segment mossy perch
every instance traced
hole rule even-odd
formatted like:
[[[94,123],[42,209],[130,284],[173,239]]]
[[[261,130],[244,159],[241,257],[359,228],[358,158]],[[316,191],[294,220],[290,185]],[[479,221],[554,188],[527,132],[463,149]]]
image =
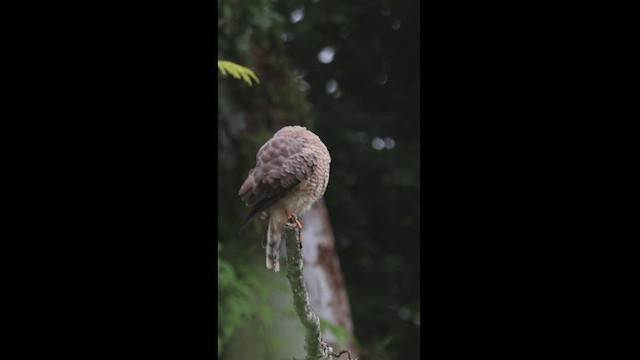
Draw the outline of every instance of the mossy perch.
[[[309,302],[309,298],[303,275],[303,263],[302,248],[301,244],[298,240],[300,237],[300,229],[295,225],[297,218],[294,216],[286,223],[284,235],[286,243],[287,253],[287,277],[292,288],[294,308],[305,330],[305,348],[307,353],[306,360],[326,360],[341,356],[342,354],[347,353],[349,360],[353,360],[351,354],[348,350],[343,350],[338,353],[334,353],[332,348],[325,343],[322,339],[319,319],[311,307]]]

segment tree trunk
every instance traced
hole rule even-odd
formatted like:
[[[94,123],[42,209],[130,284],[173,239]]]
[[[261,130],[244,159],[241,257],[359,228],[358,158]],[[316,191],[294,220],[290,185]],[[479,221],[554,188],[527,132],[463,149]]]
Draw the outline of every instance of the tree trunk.
[[[299,219],[303,225],[302,236],[304,263],[304,276],[312,308],[320,318],[330,323],[341,327],[353,334],[353,326],[350,307],[340,264],[334,247],[335,242],[328,211],[322,198],[318,203]],[[338,344],[338,335],[325,326],[322,330],[323,338],[335,351],[346,349],[350,350],[353,357],[357,357],[353,341],[346,338],[343,344]]]

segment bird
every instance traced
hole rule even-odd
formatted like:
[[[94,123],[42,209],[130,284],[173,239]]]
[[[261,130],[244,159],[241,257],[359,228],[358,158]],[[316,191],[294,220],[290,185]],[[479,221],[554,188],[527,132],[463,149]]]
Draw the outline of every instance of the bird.
[[[284,227],[287,222],[302,230],[302,225],[297,218],[303,214],[324,195],[329,182],[331,157],[326,146],[318,136],[303,126],[294,125],[281,128],[257,151],[255,167],[250,170],[238,193],[245,204],[251,206],[250,212],[244,221],[243,226],[260,214],[261,220],[268,220],[262,239],[262,244],[266,251],[266,268],[279,272],[279,254]]]

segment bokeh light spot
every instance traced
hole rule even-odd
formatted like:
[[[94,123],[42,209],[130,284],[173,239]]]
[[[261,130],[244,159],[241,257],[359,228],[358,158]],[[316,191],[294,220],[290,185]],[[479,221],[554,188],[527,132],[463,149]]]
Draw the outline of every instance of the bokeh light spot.
[[[369,137],[367,133],[361,131],[356,133],[356,138],[360,141],[364,143],[368,142]]]
[[[374,149],[379,150],[383,149],[385,147],[385,143],[384,140],[378,137],[373,138],[373,139],[371,144]]]
[[[401,27],[401,23],[399,19],[396,18],[391,21],[391,27],[393,30],[397,30]]]
[[[323,48],[318,54],[318,60],[322,63],[326,63],[324,64],[330,63],[333,61],[335,54],[335,49],[332,47],[327,47]]]
[[[385,85],[387,83],[388,79],[388,77],[386,73],[381,73],[377,75],[375,80],[378,85],[381,86]]]
[[[328,80],[325,87],[328,94],[331,94],[337,91],[338,89],[338,84],[336,80],[333,79],[329,79],[331,80]]]
[[[298,88],[302,91],[306,92],[307,91],[310,89],[310,84],[304,80],[300,80],[299,85],[298,83]]]
[[[286,42],[290,41],[294,39],[294,35],[292,33],[288,32],[281,34],[281,39],[285,42]]]
[[[304,18],[304,8],[305,7],[301,6],[292,11],[290,15],[290,20],[292,23],[296,23],[300,21]]]
[[[395,140],[389,137],[386,137],[384,140],[385,144],[385,148],[388,149],[393,149],[395,146]]]

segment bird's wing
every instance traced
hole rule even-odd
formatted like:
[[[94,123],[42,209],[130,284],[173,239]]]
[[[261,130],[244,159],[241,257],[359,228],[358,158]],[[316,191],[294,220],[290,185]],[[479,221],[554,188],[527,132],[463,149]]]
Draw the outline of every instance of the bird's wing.
[[[265,143],[259,151],[256,157],[256,166],[250,170],[247,178],[240,189],[239,194],[244,201],[253,208],[245,221],[245,224],[256,215],[268,209],[282,199],[303,181],[307,179],[312,175],[316,160],[315,155],[307,146],[307,140],[303,137],[274,137]]]

